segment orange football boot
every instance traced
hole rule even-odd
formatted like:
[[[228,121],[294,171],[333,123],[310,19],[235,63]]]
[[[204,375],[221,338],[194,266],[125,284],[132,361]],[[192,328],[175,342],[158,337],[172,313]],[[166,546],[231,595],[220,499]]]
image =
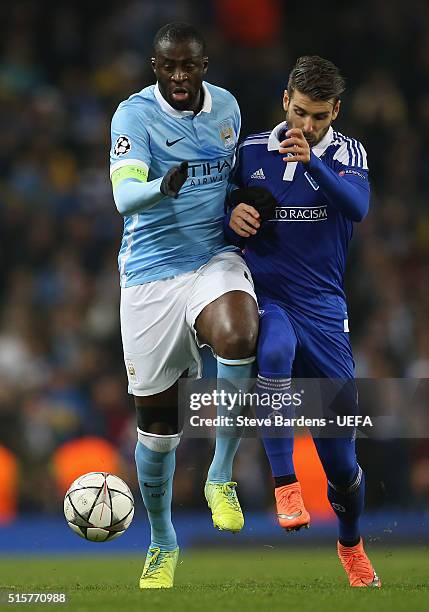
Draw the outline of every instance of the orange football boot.
[[[304,505],[301,493],[301,487],[299,481],[291,484],[275,488],[275,494],[277,510],[277,515],[280,526],[284,528],[288,531],[297,531],[303,527],[308,528],[310,525],[310,516]]]
[[[338,556],[349,578],[349,583],[351,587],[373,587],[377,588],[381,587],[381,582],[364,550],[362,538],[356,546],[351,547],[347,547],[337,543]]]

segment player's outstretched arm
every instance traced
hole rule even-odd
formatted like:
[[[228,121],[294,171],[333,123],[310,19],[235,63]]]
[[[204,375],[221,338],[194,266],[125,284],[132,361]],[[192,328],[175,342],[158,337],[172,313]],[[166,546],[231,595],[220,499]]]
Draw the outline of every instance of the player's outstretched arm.
[[[181,189],[187,178],[188,162],[184,161],[178,166],[171,168],[163,177],[147,182],[147,178],[148,172],[141,169],[137,175],[131,167],[124,166],[113,172],[111,177],[112,181],[114,199],[118,211],[124,216],[129,216],[146,210],[150,208],[166,196],[170,197],[177,198]]]

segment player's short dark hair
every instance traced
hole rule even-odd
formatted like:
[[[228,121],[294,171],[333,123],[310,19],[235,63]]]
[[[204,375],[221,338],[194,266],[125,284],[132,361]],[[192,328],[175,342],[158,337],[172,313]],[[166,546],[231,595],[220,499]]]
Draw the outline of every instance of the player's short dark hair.
[[[289,97],[292,97],[294,91],[296,90],[314,100],[326,101],[333,98],[337,101],[345,89],[345,80],[341,75],[338,68],[330,61],[316,55],[299,57],[289,76],[288,85],[287,86]]]
[[[195,27],[188,23],[182,22],[173,22],[165,25],[159,29],[155,36],[153,44],[155,52],[159,50],[160,45],[164,42],[181,43],[191,41],[195,42],[201,46],[202,54],[204,57],[206,54],[206,44],[204,39],[200,32]]]

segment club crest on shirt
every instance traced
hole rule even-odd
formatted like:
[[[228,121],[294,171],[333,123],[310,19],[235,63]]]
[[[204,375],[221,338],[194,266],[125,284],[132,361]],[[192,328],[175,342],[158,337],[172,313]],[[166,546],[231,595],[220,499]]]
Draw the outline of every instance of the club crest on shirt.
[[[118,156],[123,155],[129,152],[131,148],[131,143],[130,139],[126,136],[124,135],[120,135],[117,139],[114,148],[114,155]]]
[[[226,121],[221,122],[219,126],[220,136],[224,146],[228,150],[234,148],[235,144],[235,136],[233,126],[229,120],[224,120]]]

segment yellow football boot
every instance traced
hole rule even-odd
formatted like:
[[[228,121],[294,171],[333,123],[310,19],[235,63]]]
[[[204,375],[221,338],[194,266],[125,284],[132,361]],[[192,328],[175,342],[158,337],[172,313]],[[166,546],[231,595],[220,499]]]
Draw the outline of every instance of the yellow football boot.
[[[244,518],[235,489],[237,482],[215,483],[207,481],[205,487],[204,492],[207,503],[212,512],[213,526],[220,530],[226,530],[237,533],[244,527]]]
[[[142,575],[139,582],[140,589],[154,589],[169,588],[173,587],[175,569],[177,564],[179,553],[179,548],[169,551],[163,551],[158,547],[151,547],[148,551]]]

